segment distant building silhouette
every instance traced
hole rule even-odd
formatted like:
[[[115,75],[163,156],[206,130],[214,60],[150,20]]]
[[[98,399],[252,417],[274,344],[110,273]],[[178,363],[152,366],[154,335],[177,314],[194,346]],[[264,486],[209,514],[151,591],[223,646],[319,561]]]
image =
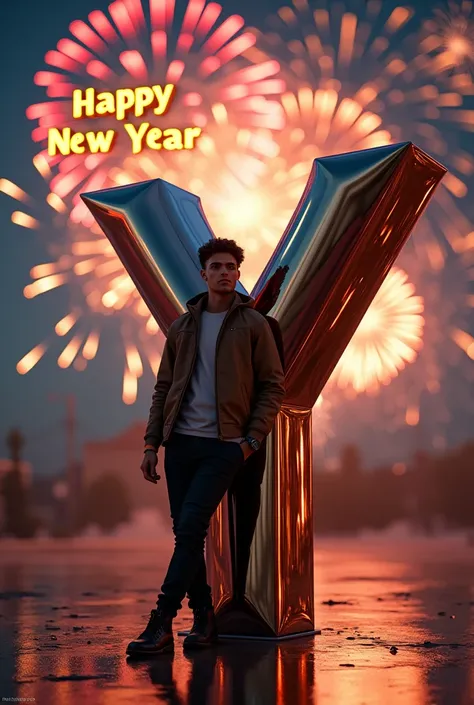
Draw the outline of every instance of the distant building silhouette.
[[[22,479],[24,486],[29,488],[32,486],[33,476],[33,468],[32,464],[28,461],[24,460],[19,460],[18,466]],[[0,458],[0,482],[6,472],[10,471],[12,467],[12,463],[11,459]]]
[[[32,464],[29,462],[21,459],[18,463],[18,469],[20,473],[23,486],[29,490],[32,486],[32,479],[33,471]],[[12,470],[12,459],[0,458],[0,488],[3,488],[5,475]],[[2,492],[0,492],[0,533],[5,523],[5,499]]]
[[[24,466],[21,454],[25,444],[25,438],[19,428],[11,428],[6,437],[6,442],[10,451],[10,461],[7,461],[7,466],[0,478],[0,492],[3,502],[2,521],[1,530],[8,536],[27,538],[34,536],[39,526],[39,521],[32,511],[32,504],[30,495],[31,477],[25,478]]]

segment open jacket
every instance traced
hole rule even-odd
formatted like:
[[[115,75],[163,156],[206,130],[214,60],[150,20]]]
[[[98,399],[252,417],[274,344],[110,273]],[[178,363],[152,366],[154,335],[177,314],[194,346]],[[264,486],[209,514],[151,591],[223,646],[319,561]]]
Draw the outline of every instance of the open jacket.
[[[221,440],[249,435],[261,441],[268,435],[283,401],[285,393],[283,368],[272,329],[264,316],[253,308],[254,301],[251,297],[235,292],[234,300],[223,321],[216,343],[215,379],[218,435]],[[169,329],[153,394],[148,423],[145,434],[145,443],[157,448],[168,440],[178,416],[193,371],[198,349],[201,314],[207,302],[207,291],[194,297],[187,302],[188,313],[182,315],[172,323]]]

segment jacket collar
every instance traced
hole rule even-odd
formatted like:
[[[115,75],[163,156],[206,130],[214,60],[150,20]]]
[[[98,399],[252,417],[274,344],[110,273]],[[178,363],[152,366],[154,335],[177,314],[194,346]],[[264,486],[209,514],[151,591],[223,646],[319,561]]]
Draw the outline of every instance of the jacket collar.
[[[208,299],[208,291],[199,294],[190,299],[186,304],[188,310],[194,318],[200,318],[203,310],[205,310]],[[234,298],[228,312],[229,313],[239,306],[243,306],[253,308],[254,306],[255,300],[251,297],[236,291],[234,293]]]

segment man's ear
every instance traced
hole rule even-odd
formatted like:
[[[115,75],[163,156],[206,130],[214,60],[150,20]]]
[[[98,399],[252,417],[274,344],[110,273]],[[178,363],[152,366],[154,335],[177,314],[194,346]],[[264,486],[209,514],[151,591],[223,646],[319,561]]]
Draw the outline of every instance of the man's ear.
[[[201,269],[200,272],[201,277],[205,280],[207,280],[207,279],[206,275],[205,270]]]

